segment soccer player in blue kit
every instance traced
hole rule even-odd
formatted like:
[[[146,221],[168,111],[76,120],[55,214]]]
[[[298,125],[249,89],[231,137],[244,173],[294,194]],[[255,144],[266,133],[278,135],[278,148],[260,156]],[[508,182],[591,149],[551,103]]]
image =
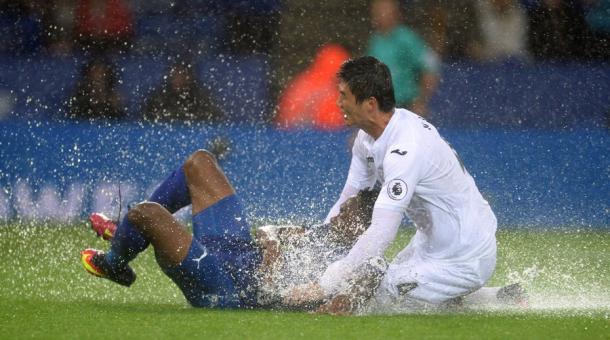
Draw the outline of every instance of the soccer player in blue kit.
[[[133,206],[115,230],[108,230],[113,224],[100,220],[99,215],[92,215],[93,228],[102,236],[111,237],[111,247],[107,253],[92,249],[81,252],[81,260],[86,270],[93,275],[106,278],[124,286],[130,286],[137,278],[128,263],[147,247],[153,245],[156,259],[161,268],[179,287],[190,304],[197,307],[244,308],[256,306],[256,272],[261,260],[259,250],[253,242],[250,229],[235,191],[211,154],[203,150],[195,152],[158,187],[148,200]],[[171,214],[192,203],[193,234],[187,231]]]
[[[304,238],[309,240],[311,261],[324,268],[324,261],[334,261],[341,253],[341,249],[347,250],[363,230],[362,226],[367,225],[375,195],[365,191],[346,201],[340,214],[330,223],[331,227],[305,230],[301,228],[259,228],[257,232],[257,243],[253,238],[236,193],[213,156],[205,150],[198,150],[189,157],[186,162],[165,179],[148,200],[133,206],[118,226],[102,214],[94,213],[90,218],[92,228],[98,235],[112,242],[108,253],[90,248],[81,252],[81,262],[88,273],[129,287],[137,278],[128,263],[152,243],[159,266],[179,287],[190,304],[197,307],[236,308],[281,307],[281,292],[274,291],[278,286],[275,282],[269,286],[264,285],[266,278],[278,276],[289,285],[296,268],[290,268],[286,271],[278,270],[278,242],[285,242],[287,234],[295,231],[299,238],[298,244],[303,244]],[[385,263],[382,259],[377,267],[364,266],[363,278],[362,282],[371,287],[357,297],[361,300],[370,297],[381,278]],[[192,207],[193,233],[188,232],[172,214],[191,203]],[[324,305],[325,300],[290,308],[311,310]],[[291,267],[299,267],[297,276],[315,275],[317,269],[306,272],[300,263]]]

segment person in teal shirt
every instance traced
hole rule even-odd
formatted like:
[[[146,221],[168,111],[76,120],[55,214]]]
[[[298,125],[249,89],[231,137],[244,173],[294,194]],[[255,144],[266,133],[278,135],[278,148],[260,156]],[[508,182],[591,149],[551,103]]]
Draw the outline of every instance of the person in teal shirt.
[[[592,0],[590,6],[590,7],[586,16],[586,22],[588,23],[589,27],[593,34],[592,49],[593,57],[610,60],[610,0]]]
[[[369,40],[367,55],[373,56],[385,63],[391,71],[397,106],[406,108],[422,116],[427,116],[427,105],[437,86],[439,78],[439,63],[436,55],[415,32],[405,26],[401,22],[399,4],[394,0],[374,0],[371,6],[371,20],[375,31]]]

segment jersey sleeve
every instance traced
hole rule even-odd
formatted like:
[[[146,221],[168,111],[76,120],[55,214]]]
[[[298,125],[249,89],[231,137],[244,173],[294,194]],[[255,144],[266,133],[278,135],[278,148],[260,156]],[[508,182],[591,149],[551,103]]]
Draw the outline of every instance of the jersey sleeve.
[[[352,150],[352,156],[349,170],[346,182],[347,185],[360,190],[370,187],[375,183],[375,174],[373,169],[369,166],[367,158],[367,151],[364,145],[364,132],[360,131],[354,143]]]
[[[374,173],[368,166],[368,162],[366,158],[366,150],[364,147],[362,139],[362,131],[360,131],[354,143],[352,150],[352,156],[349,170],[346,182],[339,198],[335,203],[327,215],[325,219],[324,223],[328,223],[332,217],[336,216],[339,213],[341,205],[350,197],[356,195],[360,190],[371,187],[374,183],[375,180]]]
[[[407,207],[413,195],[422,172],[425,165],[418,156],[419,150],[414,144],[397,144],[388,148],[383,161],[384,176],[385,180],[383,184],[378,198],[374,207],[399,211],[404,211]]]

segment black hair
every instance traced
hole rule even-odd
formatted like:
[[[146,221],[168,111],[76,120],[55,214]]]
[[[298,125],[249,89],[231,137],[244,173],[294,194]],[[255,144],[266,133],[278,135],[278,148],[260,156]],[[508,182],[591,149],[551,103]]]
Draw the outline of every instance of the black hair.
[[[366,98],[374,97],[379,104],[380,111],[389,112],[393,110],[395,106],[395,100],[394,91],[391,74],[389,68],[383,63],[374,57],[368,56],[347,60],[341,67],[337,75],[340,81],[345,82],[355,97],[357,103],[362,103]]]

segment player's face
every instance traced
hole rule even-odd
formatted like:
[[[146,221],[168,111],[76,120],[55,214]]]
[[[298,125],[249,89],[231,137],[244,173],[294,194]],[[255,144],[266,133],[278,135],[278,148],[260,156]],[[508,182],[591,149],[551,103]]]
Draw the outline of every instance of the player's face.
[[[346,126],[353,126],[360,127],[365,117],[364,102],[359,104],[357,103],[355,95],[351,91],[346,82],[340,81],[338,85],[339,91],[339,96],[337,104],[342,111]]]

